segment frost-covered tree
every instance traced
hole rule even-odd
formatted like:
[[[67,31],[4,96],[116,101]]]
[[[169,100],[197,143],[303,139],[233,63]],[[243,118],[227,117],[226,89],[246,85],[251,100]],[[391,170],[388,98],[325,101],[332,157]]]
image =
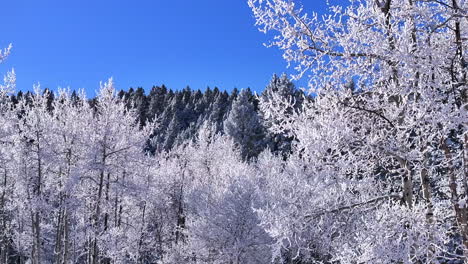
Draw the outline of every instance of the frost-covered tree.
[[[4,77],[4,82],[0,86],[0,102],[3,103],[6,96],[15,91],[16,85],[16,76],[14,70],[10,70],[12,71],[8,71]],[[6,49],[0,50],[0,63],[2,63],[10,54],[12,47],[11,43]]]
[[[135,92],[133,96],[132,100],[134,104],[133,109],[134,107],[137,111],[139,116],[139,120],[140,124],[144,125],[149,117],[148,115],[148,111],[149,105],[148,99],[145,95],[145,91],[142,87],[138,87]]]
[[[271,115],[269,109],[271,104],[278,105],[283,104],[284,107],[290,107],[285,110],[285,114],[291,115],[294,111],[298,111],[301,105],[303,98],[301,93],[297,91],[293,83],[285,74],[278,76],[274,74],[270,82],[264,90],[259,98],[260,106],[260,113],[264,125],[268,130],[268,145],[273,152],[280,153],[285,156],[289,155],[291,151],[291,146],[293,139],[292,137],[288,136],[282,131],[276,131],[274,130],[280,119],[280,118]]]
[[[277,240],[279,249],[285,245],[293,250],[295,258],[327,260],[343,263],[415,263],[419,262],[428,263],[447,258],[467,259],[468,253],[468,238],[465,200],[466,193],[466,124],[467,116],[466,19],[467,5],[466,1],[370,0],[353,0],[346,6],[330,6],[330,15],[320,17],[314,13],[308,14],[295,1],[275,0],[248,0],[258,25],[263,32],[277,32],[271,44],[284,51],[284,58],[298,69],[295,79],[307,75],[310,91],[314,96],[314,102],[305,103],[301,114],[287,115],[287,107],[269,104],[269,112],[281,118],[275,129],[291,133],[298,141],[294,148],[296,158],[291,158],[292,168],[273,176],[269,199],[269,208],[264,211],[263,223]],[[447,247],[443,241],[450,236],[458,249]],[[356,81],[356,90],[348,89],[346,83],[350,78]],[[289,177],[279,176],[290,170]],[[312,241],[323,241],[318,246]]]
[[[150,130],[139,125],[137,110],[127,109],[124,102],[116,97],[111,80],[101,87],[100,93],[92,106],[82,94],[73,96],[69,91],[62,90],[53,97],[36,87],[34,94],[18,97],[17,104],[2,104],[1,120],[5,119],[1,129],[0,167],[2,176],[0,194],[0,222],[2,226],[0,234],[0,253],[2,263],[100,263],[108,261],[135,263],[143,259],[142,240],[146,232],[146,225],[144,204],[148,190],[147,180],[151,167],[144,149]]]
[[[7,262],[10,254],[12,244],[11,239],[15,230],[12,222],[11,215],[14,211],[12,201],[14,189],[14,179],[12,171],[14,167],[12,163],[14,153],[12,150],[12,146],[14,145],[15,125],[17,118],[10,110],[12,106],[8,97],[15,90],[15,75],[13,70],[8,72],[4,77],[4,82],[0,86],[0,171],[0,254],[0,262]],[[10,53],[12,45],[3,50],[0,50],[0,64],[4,61]]]
[[[242,156],[246,161],[257,156],[264,148],[264,128],[261,123],[253,104],[250,100],[251,96],[249,90],[242,90],[233,103],[232,107],[224,124],[224,130],[226,134],[233,138],[237,148],[239,148]]]
[[[167,211],[163,213],[166,217],[159,219],[158,223],[173,232],[164,231],[161,235],[166,242],[162,262],[169,263],[263,263],[270,261],[270,247],[271,239],[259,224],[259,219],[254,210],[254,206],[258,206],[255,190],[257,181],[248,164],[243,162],[239,153],[235,150],[233,140],[227,137],[217,134],[213,124],[206,122],[198,132],[197,139],[185,146],[180,146],[169,153],[159,163],[158,168],[155,172],[162,181],[163,196],[158,199],[165,200]]]
[[[211,102],[211,106],[209,110],[209,114],[207,119],[211,124],[215,125],[215,127],[218,132],[223,130],[223,122],[226,118],[227,112],[229,110],[228,99],[228,95],[225,91],[221,93],[217,93],[215,97],[213,102]]]
[[[148,119],[152,121],[155,117],[159,116],[163,113],[164,109],[164,99],[167,93],[167,88],[163,85],[161,86],[153,86],[153,87],[150,92],[148,100],[149,101],[148,112]]]
[[[139,205],[140,199],[138,194],[141,192],[139,183],[145,179],[144,169],[145,156],[143,150],[150,131],[145,127],[140,129],[138,121],[138,112],[133,109],[126,109],[124,102],[117,98],[112,80],[102,85],[96,103],[94,117],[89,122],[86,135],[88,139],[85,143],[87,151],[86,156],[86,166],[89,171],[86,176],[82,178],[82,198],[88,206],[86,211],[82,212],[82,217],[88,216],[91,221],[90,225],[86,227],[88,259],[93,263],[98,263],[108,258],[121,261],[128,261],[137,255],[139,226],[132,220],[134,216],[143,214]]]
[[[19,108],[23,110],[24,114],[18,123],[18,137],[20,141],[16,147],[17,154],[17,166],[18,170],[16,175],[18,182],[16,193],[17,199],[17,205],[20,209],[16,216],[16,220],[18,225],[23,227],[23,231],[16,237],[15,241],[19,249],[22,243],[24,247],[20,252],[29,256],[32,263],[52,262],[52,252],[51,243],[45,243],[46,240],[51,240],[53,236],[52,228],[48,226],[47,216],[46,212],[50,211],[52,199],[50,199],[54,192],[55,186],[52,173],[52,157],[50,145],[54,143],[50,140],[51,130],[54,122],[54,118],[49,112],[49,97],[46,91],[43,95],[37,85],[34,93],[28,105],[24,99],[19,103]]]

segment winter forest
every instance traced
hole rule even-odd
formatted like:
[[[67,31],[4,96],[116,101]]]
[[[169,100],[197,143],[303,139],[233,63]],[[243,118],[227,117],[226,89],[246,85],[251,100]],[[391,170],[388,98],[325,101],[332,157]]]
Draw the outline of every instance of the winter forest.
[[[401,263],[468,263],[468,75],[468,0],[351,0],[342,6],[330,6],[327,15],[320,16],[293,0],[247,0],[257,28],[271,38],[267,46],[281,50],[294,75],[273,75],[268,86],[259,95],[248,89],[225,92],[216,88],[203,91],[187,89],[173,91],[164,86],[156,86],[146,92],[143,88],[117,91],[111,79],[101,84],[98,94],[89,99],[84,92],[63,89],[53,92],[35,85],[33,92],[17,91],[15,85],[16,77],[13,70],[6,72],[0,88],[0,263],[11,264],[73,263],[100,264],[129,263],[211,263],[215,264],[268,263],[322,264]],[[14,49],[10,46],[0,50],[0,62],[4,62]],[[307,80],[306,89],[295,88],[293,80]]]

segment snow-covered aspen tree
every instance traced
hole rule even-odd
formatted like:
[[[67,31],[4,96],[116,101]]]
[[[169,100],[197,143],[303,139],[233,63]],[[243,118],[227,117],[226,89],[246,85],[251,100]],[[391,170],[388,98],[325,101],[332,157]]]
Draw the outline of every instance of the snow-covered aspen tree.
[[[90,206],[87,213],[92,221],[89,229],[87,247],[88,256],[86,260],[90,263],[99,263],[106,259],[120,262],[124,262],[135,257],[138,243],[138,224],[133,221],[133,217],[144,213],[139,205],[139,183],[144,179],[144,166],[145,156],[143,152],[145,144],[149,135],[149,129],[139,126],[137,112],[133,109],[127,109],[124,102],[117,97],[113,85],[112,78],[101,86],[93,111],[93,117],[89,122],[85,133],[88,138],[85,143],[87,151],[86,160],[90,178],[83,174],[82,180],[86,187],[84,191],[86,201]]]
[[[28,255],[31,262],[39,264],[45,261],[51,261],[49,254],[52,253],[51,248],[47,248],[52,244],[44,242],[51,238],[52,234],[46,226],[48,221],[46,212],[49,210],[50,202],[49,196],[52,192],[51,188],[55,188],[51,183],[50,158],[48,145],[51,143],[47,138],[53,119],[47,108],[47,95],[41,93],[39,86],[35,86],[35,91],[29,100],[23,99],[19,107],[24,113],[18,124],[18,143],[16,151],[18,152],[17,166],[18,170],[17,178],[19,182],[16,189],[17,202],[20,209],[17,213],[17,220],[19,225],[25,226],[22,236],[16,238],[17,245],[30,242],[32,244],[27,248],[30,251]]]
[[[10,94],[15,90],[15,75],[13,69],[4,75],[4,82],[0,86],[0,169],[0,250],[0,262],[7,262],[9,251],[11,244],[11,238],[13,230],[11,219],[12,205],[11,201],[12,197],[14,179],[12,176],[12,165],[13,153],[11,148],[14,143],[14,127],[16,116],[10,111],[11,105],[8,96]],[[0,64],[7,58],[11,50],[11,44],[9,47],[3,50],[0,50]]]
[[[90,109],[83,93],[74,98],[71,95],[70,91],[60,89],[56,98],[53,102],[51,114],[54,118],[50,128],[50,132],[47,136],[52,143],[49,147],[51,151],[52,161],[52,182],[56,189],[51,198],[56,203],[51,210],[55,218],[48,221],[53,222],[55,231],[54,238],[54,263],[60,264],[72,262],[76,262],[76,251],[72,250],[72,247],[82,243],[80,230],[76,228],[83,208],[77,203],[80,189],[77,184],[79,182],[81,174],[85,172],[83,169],[84,153],[85,155],[84,142],[87,139],[83,137],[88,120],[92,117]]]
[[[339,261],[343,263],[363,262],[386,263],[397,261],[409,263],[422,262],[428,263],[447,256],[464,259],[468,256],[468,247],[464,181],[466,173],[466,142],[467,98],[466,65],[467,1],[379,0],[353,0],[344,6],[329,6],[329,14],[319,17],[316,13],[307,14],[295,1],[279,0],[248,0],[257,24],[262,32],[274,32],[275,36],[270,44],[284,51],[283,57],[298,70],[295,79],[306,77],[314,101],[305,104],[302,113],[291,116],[283,115],[285,108],[271,106],[270,111],[282,117],[276,129],[290,132],[296,139],[295,151],[303,164],[304,169],[297,181],[306,181],[300,187],[311,181],[320,181],[301,192],[293,188],[290,195],[277,200],[277,204],[293,198],[297,207],[303,199],[309,202],[310,193],[322,186],[322,192],[333,193],[333,188],[340,186],[327,209],[320,213],[320,204],[309,203],[296,212],[303,217],[324,223],[327,218],[329,228],[311,229],[301,237],[304,242],[296,257],[321,251],[306,241],[329,230],[328,247],[319,258]],[[330,217],[343,217],[353,212],[369,216],[361,225],[338,226]],[[457,255],[458,250],[447,249],[443,243],[445,235],[460,237],[459,247],[465,256]],[[386,241],[369,234],[373,233],[382,234],[393,232],[401,237],[400,248],[392,248],[391,237]],[[302,227],[293,225],[290,235],[281,232],[275,236],[291,243]],[[364,229],[370,232],[367,237],[346,237],[351,234],[366,233]],[[346,84],[350,78],[355,82],[355,89],[348,89]],[[274,227],[276,222],[265,217],[265,224]],[[451,234],[450,223],[456,227],[458,234]],[[316,198],[329,199],[320,193]],[[455,220],[446,223],[446,217]],[[354,249],[349,247],[355,240]]]

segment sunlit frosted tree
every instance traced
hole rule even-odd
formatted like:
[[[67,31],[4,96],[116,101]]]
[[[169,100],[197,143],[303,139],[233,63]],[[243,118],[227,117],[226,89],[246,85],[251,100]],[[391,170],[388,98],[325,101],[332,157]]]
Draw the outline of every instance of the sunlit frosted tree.
[[[287,107],[270,104],[269,112],[281,118],[277,130],[290,132],[298,141],[294,150],[298,160],[292,174],[296,179],[288,184],[288,177],[278,176],[279,183],[272,183],[271,192],[284,194],[271,197],[277,201],[265,213],[264,222],[282,245],[296,250],[295,257],[339,261],[343,263],[366,262],[430,262],[443,257],[444,235],[454,237],[465,256],[456,256],[464,260],[468,254],[468,240],[465,199],[467,192],[466,184],[467,144],[466,132],[467,84],[466,43],[467,1],[369,0],[352,0],[345,6],[330,6],[328,15],[321,17],[314,13],[308,14],[295,1],[275,0],[248,0],[257,24],[262,32],[274,32],[275,36],[270,44],[284,51],[283,57],[297,69],[296,79],[307,75],[310,91],[315,101],[305,105],[302,114],[286,115]],[[355,89],[348,89],[346,84],[351,78],[355,83]],[[455,235],[446,224],[457,226]],[[451,258],[461,251],[450,249]],[[289,200],[294,206],[282,207]],[[399,236],[398,244],[390,243]],[[323,241],[319,246],[310,242]],[[290,215],[281,219],[280,214]]]
[[[15,75],[13,70],[6,73],[4,77],[4,82],[0,86],[0,170],[0,252],[0,262],[6,262],[8,257],[10,246],[11,248],[11,240],[14,230],[10,216],[13,210],[12,197],[14,179],[12,176],[12,171],[14,168],[11,163],[14,153],[10,150],[14,143],[14,125],[17,118],[10,110],[11,106],[8,96],[15,90]],[[12,47],[10,44],[9,47],[3,50],[0,50],[0,64],[4,61],[10,53]]]
[[[235,143],[236,147],[240,149],[241,155],[245,160],[248,160],[255,157],[263,150],[265,143],[264,139],[265,133],[264,128],[261,123],[257,113],[252,102],[250,101],[251,95],[249,90],[242,90],[235,100],[224,124],[224,132],[231,137]]]

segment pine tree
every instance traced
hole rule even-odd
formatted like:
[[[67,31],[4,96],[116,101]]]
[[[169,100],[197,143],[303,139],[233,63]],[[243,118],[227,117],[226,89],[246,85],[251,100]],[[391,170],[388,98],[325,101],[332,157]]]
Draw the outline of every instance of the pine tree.
[[[152,90],[150,92],[148,102],[149,100],[148,115],[148,119],[152,121],[155,117],[160,115],[163,113],[164,109],[164,100],[167,93],[167,88],[163,85],[161,86],[153,86]]]
[[[148,104],[148,98],[146,97],[144,89],[142,87],[138,87],[135,92],[133,96],[133,102],[134,106],[133,107],[137,110],[139,117],[138,117],[140,124],[145,124],[146,120],[147,120]]]
[[[272,126],[279,123],[278,119],[273,116],[267,115],[265,109],[278,106],[282,104],[292,102],[291,107],[284,110],[284,114],[290,115],[299,108],[301,104],[302,94],[296,90],[294,85],[285,74],[280,77],[274,74],[270,82],[260,96],[260,102],[262,111],[260,113],[264,126],[268,129],[268,135],[267,139],[269,148],[274,152],[282,155],[287,158],[291,151],[291,146],[293,139],[291,136],[284,132],[271,131]]]
[[[229,103],[228,99],[228,95],[225,91],[221,93],[217,93],[215,97],[213,102],[211,103],[211,107],[209,113],[208,120],[218,133],[219,132],[223,129],[223,122],[227,113],[226,111],[229,109],[228,104]]]
[[[224,124],[224,130],[226,134],[233,138],[236,145],[240,150],[242,158],[245,160],[249,160],[257,156],[264,148],[264,128],[261,123],[257,113],[252,102],[249,101],[252,95],[249,90],[242,90],[238,97],[234,102],[231,110]]]

